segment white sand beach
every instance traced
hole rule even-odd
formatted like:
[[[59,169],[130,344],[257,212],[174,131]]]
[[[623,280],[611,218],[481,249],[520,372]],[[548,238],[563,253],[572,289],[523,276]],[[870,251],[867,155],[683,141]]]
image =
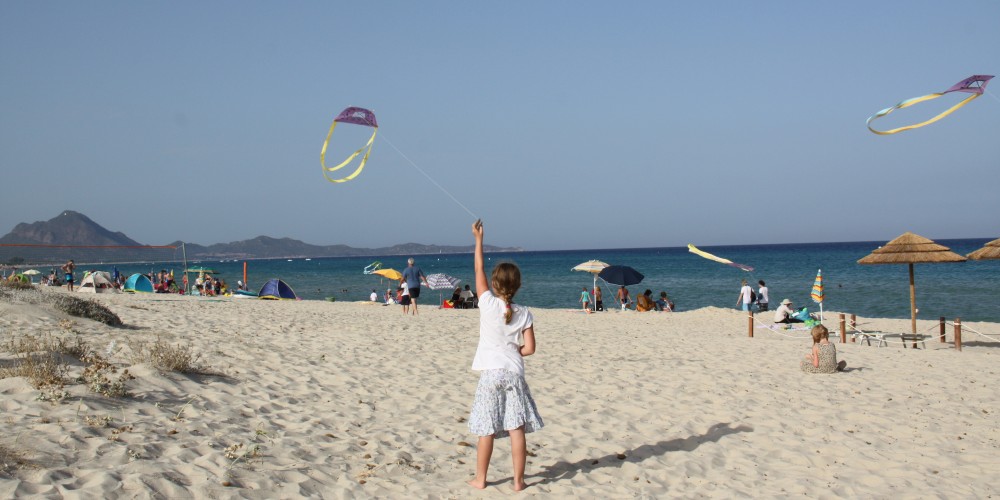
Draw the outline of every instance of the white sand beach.
[[[68,383],[59,402],[39,400],[41,392],[20,376],[0,380],[4,459],[0,473],[0,496],[90,498],[494,498],[512,495],[509,441],[497,441],[486,491],[472,490],[466,483],[474,473],[476,439],[465,424],[478,376],[469,370],[478,339],[478,311],[441,309],[421,304],[419,316],[403,316],[399,307],[357,303],[105,294],[86,296],[109,306],[127,326],[114,328],[37,305],[0,303],[0,366],[10,366],[18,356],[4,350],[16,338],[31,335],[78,336],[136,378],[125,383],[129,396],[115,399],[90,391],[85,383]],[[679,313],[609,312],[587,315],[578,311],[534,309],[538,353],[526,359],[528,383],[547,426],[528,436],[527,497],[597,498],[742,497],[984,498],[1000,494],[996,473],[1000,447],[1000,344],[968,332],[962,352],[932,338],[920,349],[837,343],[839,357],[849,364],[846,373],[811,375],[800,372],[799,363],[811,344],[805,332],[758,330],[748,339],[746,316],[739,311],[707,308]],[[158,338],[199,354],[208,374],[164,372],[130,361],[133,345]],[[858,318],[864,329],[907,332],[909,320]],[[965,326],[985,333],[1000,333],[999,324],[970,323]],[[68,379],[80,377],[84,364],[70,359]],[[919,331],[932,331],[937,322],[919,321]],[[836,313],[827,313],[827,324],[836,330]]]

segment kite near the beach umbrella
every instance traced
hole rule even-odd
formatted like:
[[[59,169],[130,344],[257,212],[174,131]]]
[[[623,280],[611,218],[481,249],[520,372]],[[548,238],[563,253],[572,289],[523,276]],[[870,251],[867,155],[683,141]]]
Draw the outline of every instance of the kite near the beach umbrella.
[[[922,127],[940,120],[983,94],[988,81],[994,77],[993,75],[974,75],[957,83],[947,90],[905,100],[891,107],[882,110],[868,118],[867,125],[871,132],[881,135],[889,135],[904,131]],[[926,101],[941,97],[952,92],[960,92],[973,94],[945,111],[926,121],[885,131],[880,131],[872,128],[872,122],[877,119],[889,114],[894,110],[908,107]]]
[[[747,265],[735,263],[727,259],[719,257],[701,250],[696,247],[692,244],[688,244],[689,251],[704,258],[711,260],[734,267],[738,268],[744,271],[749,272],[753,271],[753,267]]]
[[[378,129],[376,118],[372,111],[358,107],[348,107],[335,118],[331,126],[321,149],[321,163],[325,179],[334,183],[341,183],[354,179],[363,170],[370,154]],[[373,128],[373,132],[366,144],[357,150],[336,166],[327,167],[325,161],[325,155],[333,132],[338,123],[343,123],[364,126]],[[331,177],[329,173],[334,172],[350,164],[362,151],[366,151],[357,169],[346,177],[338,178]]]

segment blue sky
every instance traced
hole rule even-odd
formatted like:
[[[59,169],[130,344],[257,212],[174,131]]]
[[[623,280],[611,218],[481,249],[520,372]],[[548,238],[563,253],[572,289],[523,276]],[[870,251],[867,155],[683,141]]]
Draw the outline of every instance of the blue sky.
[[[938,2],[436,2],[0,2],[0,235],[22,222],[47,220],[70,208],[146,244],[162,244],[177,240],[206,244],[268,236],[370,248],[398,243],[469,244],[472,218],[449,194],[487,223],[487,243],[537,250],[871,240],[889,240],[908,230],[932,238],[999,237],[1000,85],[939,123],[891,136],[876,136],[864,127],[867,117],[904,99],[942,90],[973,74],[1000,74],[1000,1],[970,1],[955,5]],[[322,176],[318,154],[332,119],[347,106],[369,107],[378,117],[380,132],[365,171],[352,182],[331,185]],[[951,94],[877,120],[882,129],[922,121],[958,102],[965,94]],[[361,146],[367,136],[361,127],[340,126],[333,135],[328,163]]]

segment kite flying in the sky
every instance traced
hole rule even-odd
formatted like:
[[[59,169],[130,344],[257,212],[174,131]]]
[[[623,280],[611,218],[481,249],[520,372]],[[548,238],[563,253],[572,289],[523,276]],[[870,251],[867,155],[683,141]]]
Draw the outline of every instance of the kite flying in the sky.
[[[374,114],[369,110],[357,107],[348,107],[335,118],[329,130],[321,150],[321,161],[324,177],[329,181],[335,183],[342,183],[353,179],[360,174],[366,163],[378,130],[377,122]],[[372,127],[373,132],[367,143],[338,165],[331,167],[326,167],[325,156],[333,131],[338,123],[342,123]],[[328,174],[346,166],[359,155],[362,151],[366,151],[357,169],[348,176],[341,178],[333,178]]]
[[[876,134],[883,135],[890,135],[903,131],[922,127],[935,122],[947,116],[976,98],[982,95],[989,80],[994,77],[991,75],[973,75],[942,92],[934,93],[905,100],[892,107],[884,109],[867,119],[867,123],[869,130]],[[884,131],[875,130],[871,125],[874,120],[886,115],[897,109],[905,108],[921,102],[938,98],[950,92],[962,92],[973,94],[945,111],[930,119],[920,123]]]
[[[711,260],[734,267],[738,268],[744,271],[751,272],[754,268],[750,266],[742,264],[738,264],[731,261],[700,250],[692,244],[688,244],[688,248],[690,252],[705,258]]]

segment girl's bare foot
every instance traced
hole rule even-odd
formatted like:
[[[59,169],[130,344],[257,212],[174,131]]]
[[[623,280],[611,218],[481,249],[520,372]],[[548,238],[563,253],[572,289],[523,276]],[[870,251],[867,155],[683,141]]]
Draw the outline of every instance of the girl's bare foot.
[[[485,489],[486,487],[486,481],[484,480],[481,481],[477,479],[474,479],[469,481],[466,483],[473,487],[479,489]]]
[[[523,491],[527,486],[523,481],[519,482],[515,481],[512,486],[514,491],[519,492],[519,491]]]

